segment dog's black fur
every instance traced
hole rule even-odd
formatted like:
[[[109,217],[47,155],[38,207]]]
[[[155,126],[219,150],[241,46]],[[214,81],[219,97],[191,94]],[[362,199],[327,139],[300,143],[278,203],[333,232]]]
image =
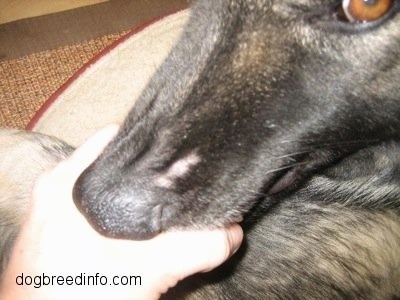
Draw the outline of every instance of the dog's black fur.
[[[209,297],[213,299],[281,298],[286,299],[392,298],[400,295],[400,189],[399,185],[400,165],[400,104],[398,83],[400,78],[400,1],[394,1],[390,10],[376,21],[359,23],[346,21],[340,9],[342,1],[333,0],[227,1],[204,0],[193,3],[192,15],[182,38],[151,82],[126,120],[119,134],[97,161],[82,174],[75,187],[75,201],[97,230],[111,236],[139,239],[150,237],[163,230],[190,226],[203,227],[231,223],[246,215],[248,246],[233,275],[227,277]],[[183,161],[187,169],[181,174],[174,168]]]
[[[104,234],[120,238],[146,239],[161,231],[186,227],[215,227],[244,219],[247,241],[239,253],[225,265],[211,274],[196,276],[186,281],[168,294],[171,299],[193,298],[200,299],[394,299],[400,296],[400,101],[398,90],[400,75],[400,1],[394,0],[389,10],[377,20],[359,23],[345,20],[338,0],[198,0],[193,5],[190,19],[182,37],[152,80],[126,120],[119,133],[102,154],[79,178],[74,189],[74,201],[95,228]]]

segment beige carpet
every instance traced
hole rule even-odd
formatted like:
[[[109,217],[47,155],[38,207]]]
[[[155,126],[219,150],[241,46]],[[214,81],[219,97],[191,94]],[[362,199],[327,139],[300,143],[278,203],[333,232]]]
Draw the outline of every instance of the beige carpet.
[[[70,78],[87,63],[108,47],[135,28],[142,27],[142,25],[162,16],[178,10],[187,7],[187,0],[139,0],[135,1],[115,0],[101,4],[50,15],[28,19],[0,25],[0,127],[25,128],[38,109]]]
[[[152,75],[165,58],[178,39],[188,16],[188,11],[181,11],[165,17],[155,22],[131,32],[116,43],[98,55],[82,68],[55,93],[35,116],[29,124],[30,129],[58,137],[74,146],[78,145],[90,135],[106,125],[112,123],[121,123],[133,105]]]
[[[54,50],[44,51],[19,58],[10,60],[0,61],[0,127],[24,128],[35,113],[41,106],[57,89],[61,85],[78,70],[81,66],[92,58],[97,53],[122,36],[125,33],[117,33],[95,39],[75,45],[62,47]]]

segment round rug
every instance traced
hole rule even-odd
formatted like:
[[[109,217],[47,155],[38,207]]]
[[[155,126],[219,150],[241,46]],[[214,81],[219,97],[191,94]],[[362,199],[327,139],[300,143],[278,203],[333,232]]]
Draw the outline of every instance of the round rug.
[[[131,32],[106,49],[85,65],[50,97],[32,119],[28,125],[28,129],[57,137],[74,146],[80,145],[87,137],[106,125],[112,123],[121,123],[157,68],[165,58],[177,40],[188,18],[188,9],[158,19],[142,25]]]

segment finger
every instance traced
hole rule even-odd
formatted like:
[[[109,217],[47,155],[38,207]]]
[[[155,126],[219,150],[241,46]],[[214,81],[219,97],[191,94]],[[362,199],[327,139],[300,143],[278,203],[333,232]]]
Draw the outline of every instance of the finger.
[[[209,231],[181,232],[176,232],[166,233],[163,242],[166,244],[163,249],[169,249],[167,252],[169,257],[164,257],[163,260],[166,265],[166,269],[170,271],[170,275],[175,277],[177,281],[195,273],[209,271],[220,265],[232,255],[240,246],[243,239],[243,229],[237,224],[233,224],[228,228]]]
[[[89,138],[86,142],[76,149],[73,153],[67,160],[71,167],[75,167],[81,171],[87,167],[97,158],[107,145],[118,132],[119,126],[115,124],[112,124],[105,127],[99,131]]]
[[[244,236],[242,227],[237,224],[233,224],[228,228],[225,229],[227,240],[227,247],[228,245],[226,256],[223,256],[219,257],[223,260],[218,261],[218,258],[215,262],[218,264],[213,264],[209,265],[209,268],[206,268],[202,270],[199,271],[204,272],[208,272],[210,271],[222,263],[234,254],[240,247],[243,240],[243,236]]]
[[[115,124],[107,126],[96,133],[83,144],[73,152],[71,156],[57,165],[54,169],[48,171],[42,175],[40,177],[35,186],[34,191],[35,198],[46,198],[45,195],[52,191],[58,191],[61,195],[61,191],[66,192],[69,190],[83,170],[89,166],[98,156],[103,151],[106,146],[117,133],[119,126]]]

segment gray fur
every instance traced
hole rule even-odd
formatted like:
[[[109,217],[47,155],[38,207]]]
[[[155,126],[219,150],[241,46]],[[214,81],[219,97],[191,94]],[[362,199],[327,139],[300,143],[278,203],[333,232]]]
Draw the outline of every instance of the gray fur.
[[[0,275],[5,266],[14,241],[17,235],[21,221],[29,203],[34,183],[38,176],[62,159],[67,157],[72,152],[73,148],[57,139],[36,133],[19,131],[12,129],[0,129],[0,237]]]
[[[400,79],[400,1],[395,0],[390,12],[377,21],[365,23],[345,23],[338,12],[339,0],[200,0],[193,3],[191,18],[180,40],[153,78],[124,123],[119,133],[100,156],[79,178],[74,189],[74,201],[95,229],[106,235],[118,238],[147,239],[162,231],[190,227],[216,227],[243,219],[247,242],[230,261],[210,274],[197,275],[183,282],[164,297],[171,299],[394,299],[400,297],[400,104],[398,83]]]

